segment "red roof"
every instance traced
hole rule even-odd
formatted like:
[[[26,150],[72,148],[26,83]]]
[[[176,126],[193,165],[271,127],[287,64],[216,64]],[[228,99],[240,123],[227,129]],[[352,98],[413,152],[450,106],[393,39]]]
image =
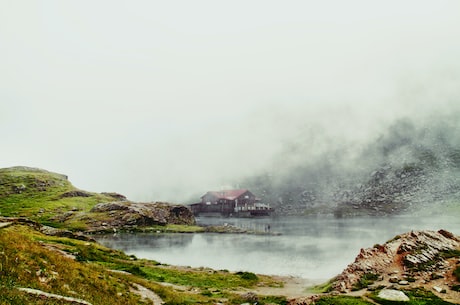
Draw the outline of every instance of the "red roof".
[[[242,195],[248,191],[247,189],[237,189],[233,190],[211,191],[206,194],[211,194],[218,198],[219,199],[234,200]]]

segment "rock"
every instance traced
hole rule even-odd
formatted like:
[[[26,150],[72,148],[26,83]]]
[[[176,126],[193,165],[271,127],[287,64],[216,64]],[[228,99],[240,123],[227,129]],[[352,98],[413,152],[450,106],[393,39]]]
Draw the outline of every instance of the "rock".
[[[11,188],[13,188],[13,192],[17,194],[21,194],[25,189],[26,191],[26,186],[23,184],[19,184],[21,185],[16,185]]]
[[[259,300],[258,296],[254,293],[252,292],[248,292],[242,295],[241,296],[242,299],[249,302],[254,303],[258,302]]]
[[[90,197],[93,195],[89,193],[82,191],[76,190],[74,191],[70,191],[65,193],[60,196],[62,198],[79,197]]]
[[[53,236],[64,237],[81,240],[84,241],[93,241],[95,240],[85,235],[78,233],[74,233],[70,231],[62,229],[59,229],[43,225],[39,225],[38,230],[42,233],[46,235]]]
[[[438,272],[435,272],[431,274],[431,279],[434,280],[444,278],[444,275],[443,274]]]
[[[40,290],[27,288],[15,288],[25,293],[38,296],[38,297],[46,299],[56,299],[54,300],[69,302],[73,304],[90,305],[92,304],[84,300],[55,294],[45,292]]]
[[[447,276],[447,271],[450,263],[445,259],[442,253],[457,250],[460,246],[459,238],[446,231],[434,232],[436,231],[412,231],[412,232],[400,235],[384,244],[375,248],[361,249],[354,262],[349,265],[335,280],[332,284],[332,290],[340,292],[346,292],[357,284],[360,279],[367,274],[371,274],[379,276],[388,274],[389,282],[396,284],[409,286],[411,282],[418,282],[422,283],[423,280],[443,278]],[[401,270],[405,270],[404,274],[399,274]]]
[[[384,287],[386,287],[378,284],[370,284],[372,285],[368,285],[367,290],[370,291],[375,291]]]
[[[100,220],[93,223],[91,231],[105,231],[109,228],[115,228],[129,230],[135,228],[171,224],[194,225],[195,219],[190,209],[181,205],[173,205],[159,202],[151,203],[142,203],[127,201],[113,201],[115,202],[101,203],[94,206],[91,212],[98,213],[106,213],[106,217],[99,217]]]
[[[118,201],[127,201],[127,197],[121,194],[113,192],[103,192],[100,194],[111,197]]]
[[[100,203],[98,204],[91,209],[91,212],[104,212],[118,210],[128,210],[129,208],[129,202],[125,201],[127,202],[118,202]]]
[[[433,286],[433,290],[434,290],[439,293],[446,293],[446,289],[444,289],[438,286]]]
[[[390,289],[383,289],[378,293],[378,297],[385,300],[394,301],[406,302],[410,300],[402,291]]]

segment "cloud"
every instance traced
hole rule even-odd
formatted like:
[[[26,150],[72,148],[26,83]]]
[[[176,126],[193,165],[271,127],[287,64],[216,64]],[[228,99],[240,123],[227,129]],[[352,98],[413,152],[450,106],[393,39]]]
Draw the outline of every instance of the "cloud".
[[[263,1],[216,3],[212,1],[176,1],[165,3],[138,1],[129,4],[119,1],[75,2],[49,1],[43,4],[30,1],[6,1],[0,11],[0,34],[3,46],[0,51],[0,129],[2,140],[1,166],[30,165],[66,173],[77,186],[96,191],[119,191],[134,199],[179,201],[273,166],[274,160],[300,137],[310,137],[314,147],[302,147],[304,154],[320,155],[341,142],[358,145],[367,141],[398,117],[424,115],[434,110],[450,111],[458,98],[460,10],[458,1],[416,1],[373,3],[362,1],[289,2]],[[295,154],[285,158],[295,159]]]

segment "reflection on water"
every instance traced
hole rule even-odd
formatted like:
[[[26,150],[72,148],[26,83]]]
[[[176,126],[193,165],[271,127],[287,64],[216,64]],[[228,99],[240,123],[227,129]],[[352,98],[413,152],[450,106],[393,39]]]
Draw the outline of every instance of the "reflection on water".
[[[456,234],[460,234],[460,224],[457,217],[416,218],[410,217],[337,219],[324,217],[318,218],[288,218],[235,219],[229,218],[200,218],[197,223],[204,224],[222,225],[226,223],[251,230],[265,231],[270,225],[270,231],[283,234],[278,236],[234,234],[122,234],[97,237],[98,241],[107,246],[122,250],[129,254],[133,254],[140,258],[146,258],[169,264],[197,267],[203,266],[219,270],[224,269],[232,271],[250,271],[255,273],[299,276],[311,279],[328,279],[340,273],[356,256],[361,248],[371,247],[377,243],[383,243],[398,234],[414,230],[428,229],[433,230],[446,229]]]

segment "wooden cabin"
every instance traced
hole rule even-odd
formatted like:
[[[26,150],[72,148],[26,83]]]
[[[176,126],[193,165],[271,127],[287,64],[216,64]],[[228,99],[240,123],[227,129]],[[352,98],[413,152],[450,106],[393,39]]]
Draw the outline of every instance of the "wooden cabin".
[[[222,216],[237,216],[244,217],[269,215],[272,210],[267,204],[260,203],[260,199],[256,197],[253,193],[246,189],[234,189],[232,190],[210,191],[201,197],[201,202],[192,204],[191,207],[192,211],[195,215]]]

